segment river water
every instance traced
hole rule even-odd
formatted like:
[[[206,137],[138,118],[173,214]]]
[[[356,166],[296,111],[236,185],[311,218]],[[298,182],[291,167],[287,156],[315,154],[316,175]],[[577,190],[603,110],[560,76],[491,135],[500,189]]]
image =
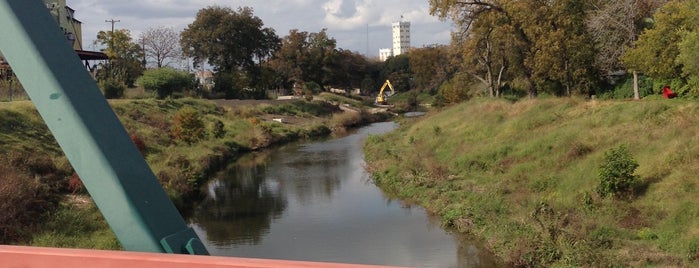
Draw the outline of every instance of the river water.
[[[368,135],[389,132],[397,126],[393,123],[378,123],[362,128],[348,136],[321,142],[289,145],[247,155],[229,166],[207,185],[208,195],[196,208],[188,220],[205,244],[212,255],[257,258],[421,267],[497,267],[493,257],[473,243],[459,239],[440,228],[439,221],[427,215],[423,208],[407,206],[396,200],[389,199],[374,185],[364,168],[362,143]]]

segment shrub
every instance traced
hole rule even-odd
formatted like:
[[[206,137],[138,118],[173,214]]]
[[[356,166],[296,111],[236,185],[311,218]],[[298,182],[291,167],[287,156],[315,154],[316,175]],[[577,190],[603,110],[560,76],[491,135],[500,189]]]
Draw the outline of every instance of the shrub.
[[[174,139],[183,141],[189,144],[191,144],[201,140],[206,136],[206,127],[199,113],[194,108],[188,107],[184,107],[176,113],[171,130],[171,133]]]
[[[212,134],[214,138],[222,138],[226,135],[225,126],[223,122],[219,120],[215,120],[212,124],[211,128],[211,134]]]
[[[611,195],[615,197],[621,197],[626,196],[631,193],[631,191],[636,183],[637,177],[634,173],[636,169],[639,165],[636,161],[630,154],[626,146],[622,145],[617,148],[612,149],[605,153],[605,157],[599,171],[600,184],[597,192],[602,196],[606,196]]]
[[[126,86],[125,84],[116,80],[112,79],[107,79],[99,82],[99,87],[103,92],[105,98],[112,99],[119,98],[123,97]]]
[[[154,69],[145,71],[142,76],[138,80],[138,84],[147,90],[156,92],[158,98],[162,99],[172,95],[175,92],[182,92],[193,87],[193,78],[187,72],[175,70],[176,69],[165,67],[167,68]]]
[[[57,178],[53,165],[42,157],[23,155],[16,155],[7,157],[1,156],[0,161],[9,165],[0,165],[0,210],[0,244],[15,243],[29,237],[39,222],[52,210],[57,206],[60,198],[57,192],[58,185],[54,185]],[[48,173],[49,169],[54,171]]]

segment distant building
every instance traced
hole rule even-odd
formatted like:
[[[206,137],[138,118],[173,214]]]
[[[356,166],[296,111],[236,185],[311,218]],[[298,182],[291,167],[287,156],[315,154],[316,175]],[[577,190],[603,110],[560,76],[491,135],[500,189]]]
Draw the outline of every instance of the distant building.
[[[389,57],[393,55],[393,50],[390,48],[383,48],[379,50],[379,57],[381,61],[384,61]]]
[[[214,86],[214,74],[212,71],[208,70],[199,70],[195,71],[195,77],[199,84],[207,90],[211,90]]]
[[[410,48],[410,22],[399,21],[401,22],[395,22],[392,24],[393,40],[393,52],[394,56],[400,55],[408,52]]]
[[[66,5],[66,0],[43,0],[51,14],[58,23],[61,31],[63,32],[68,42],[70,42],[76,51],[83,50],[82,41],[82,23],[74,17],[75,10]]]
[[[76,53],[86,66],[93,76],[94,74],[94,66],[90,67],[90,61],[101,61],[109,59],[103,52],[87,51],[83,50],[82,33],[82,23],[74,17],[75,10],[66,5],[66,0],[43,0],[46,7],[58,24],[61,31],[65,37],[67,42],[72,46]],[[10,68],[8,64],[5,60],[2,54],[0,54],[0,72],[5,73],[9,73]]]
[[[410,48],[410,22],[406,21],[403,21],[401,16],[401,21],[392,23],[392,41],[393,45],[392,48],[383,48],[379,50],[379,56],[380,60],[385,61],[388,57],[400,55],[408,52]]]

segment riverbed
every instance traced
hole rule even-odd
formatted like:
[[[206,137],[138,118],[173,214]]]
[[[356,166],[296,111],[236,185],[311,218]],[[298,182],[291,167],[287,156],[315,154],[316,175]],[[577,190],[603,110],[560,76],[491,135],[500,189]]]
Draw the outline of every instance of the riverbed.
[[[409,206],[385,196],[371,181],[370,175],[365,171],[362,150],[362,142],[368,135],[381,134],[395,129],[396,125],[389,122],[372,124],[344,137],[318,142],[292,144],[246,155],[221,172],[206,185],[207,195],[197,206],[187,221],[198,233],[212,255],[258,258],[385,265],[424,267],[497,267],[494,257],[477,244],[451,234],[440,227],[439,220],[428,215],[422,208]]]

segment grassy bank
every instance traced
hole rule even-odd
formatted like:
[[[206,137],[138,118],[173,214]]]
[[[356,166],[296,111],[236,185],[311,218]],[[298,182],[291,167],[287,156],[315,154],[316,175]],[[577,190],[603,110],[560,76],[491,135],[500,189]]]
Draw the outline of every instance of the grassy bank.
[[[445,224],[479,238],[506,262],[518,266],[690,266],[699,264],[699,199],[697,195],[699,174],[699,137],[696,126],[699,121],[699,104],[690,100],[604,101],[589,101],[578,99],[540,99],[512,103],[501,100],[473,100],[413,121],[406,121],[398,131],[386,135],[370,137],[365,147],[368,166],[379,186],[398,197],[418,203],[442,217]],[[600,182],[598,174],[606,152],[624,144],[639,165],[636,173],[639,177],[630,197],[622,198],[603,197],[596,192]]]
[[[335,105],[320,101],[261,102],[255,105],[235,103],[217,104],[203,100],[186,99],[168,100],[143,99],[139,100],[117,100],[110,103],[165,190],[180,210],[187,210],[188,199],[198,197],[200,187],[212,173],[225,166],[227,162],[247,152],[294,140],[325,136],[359,122],[365,122],[374,119],[367,114],[359,112],[348,115]],[[119,245],[99,213],[87,196],[72,168],[31,102],[0,103],[0,161],[11,164],[0,167],[3,183],[0,187],[0,208],[5,213],[0,213],[0,244],[28,244],[45,246],[103,248],[115,248]],[[71,192],[76,192],[84,198],[69,198]],[[274,120],[283,118],[282,123]]]

